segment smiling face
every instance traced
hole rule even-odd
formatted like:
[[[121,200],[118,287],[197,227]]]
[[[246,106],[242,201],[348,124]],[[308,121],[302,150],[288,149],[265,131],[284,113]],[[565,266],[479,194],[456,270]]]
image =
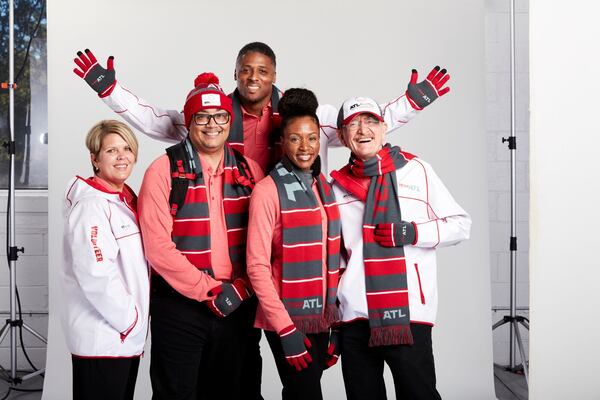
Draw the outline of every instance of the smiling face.
[[[367,160],[375,156],[382,147],[387,129],[387,125],[368,113],[363,113],[356,116],[343,127],[338,133],[340,140],[345,146],[349,148],[354,156],[363,160]]]
[[[210,118],[208,124],[204,125],[199,125],[195,122],[205,118],[192,118],[189,129],[190,140],[191,140],[196,150],[202,154],[214,154],[223,151],[224,145],[229,135],[231,119],[230,119],[225,123],[220,125],[216,123],[215,119],[219,120],[219,118]],[[206,115],[216,115],[228,112],[217,108],[211,108],[209,109],[205,109],[195,114],[199,116]]]
[[[308,116],[302,116],[294,119],[286,125],[283,134],[283,138],[282,145],[284,153],[297,168],[304,171],[310,171],[312,165],[319,154],[320,146],[319,126],[314,119]]]
[[[256,52],[249,52],[242,56],[237,63],[234,78],[237,82],[237,87],[242,101],[252,104],[264,103],[268,103],[276,80],[276,71],[275,66],[270,58],[263,54]]]
[[[118,134],[114,133],[109,133],[102,140],[101,148],[97,154],[90,153],[91,160],[95,170],[95,174],[110,185],[115,191],[121,191],[125,181],[130,175],[136,159],[134,152],[128,143]]]

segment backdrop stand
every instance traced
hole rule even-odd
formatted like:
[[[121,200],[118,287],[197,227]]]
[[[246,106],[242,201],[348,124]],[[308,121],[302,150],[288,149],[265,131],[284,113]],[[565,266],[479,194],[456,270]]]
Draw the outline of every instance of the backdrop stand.
[[[17,319],[16,310],[17,305],[16,272],[16,262],[18,258],[18,252],[25,252],[23,247],[18,248],[15,244],[15,179],[14,175],[15,165],[14,113],[14,91],[16,87],[14,80],[14,0],[9,0],[9,82],[1,85],[9,90],[9,120],[10,142],[6,145],[10,158],[9,190],[8,203],[9,201],[8,220],[9,241],[8,246],[9,279],[10,297],[10,318],[6,320],[4,327],[0,331],[0,344],[10,332],[10,382],[14,384],[22,383],[23,381],[44,373],[45,369],[40,369],[21,377],[17,377],[17,334],[19,329],[25,329],[42,342],[47,344],[46,339],[32,328],[25,323],[21,318]]]
[[[508,138],[502,138],[502,143],[508,142],[508,147],[510,152],[511,166],[511,232],[509,248],[511,256],[510,259],[510,306],[509,315],[504,316],[503,319],[493,325],[493,330],[505,324],[509,324],[509,365],[504,368],[508,371],[515,372],[523,371],[528,385],[528,368],[527,355],[524,349],[522,338],[519,329],[519,324],[523,325],[526,329],[529,329],[529,321],[524,317],[517,315],[516,306],[516,285],[517,281],[516,270],[517,245],[516,224],[516,144],[515,111],[515,0],[510,0],[510,114],[511,118],[510,135]],[[521,365],[517,367],[515,359],[516,358],[515,339],[518,347],[521,359]]]

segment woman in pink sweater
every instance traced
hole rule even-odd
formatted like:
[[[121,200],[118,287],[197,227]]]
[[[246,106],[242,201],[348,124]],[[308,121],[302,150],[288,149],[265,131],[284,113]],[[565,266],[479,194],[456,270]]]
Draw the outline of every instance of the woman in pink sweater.
[[[257,184],[250,201],[247,249],[247,272],[259,300],[255,326],[264,330],[275,359],[279,375],[283,385],[282,399],[322,399],[320,381],[323,370],[336,363],[339,355],[336,331],[330,333],[332,324],[338,320],[336,297],[339,269],[340,227],[339,212],[331,187],[320,170],[319,151],[319,121],[316,115],[317,99],[311,91],[304,89],[290,89],[284,94],[278,106],[281,117],[282,144],[284,156],[267,177]]]

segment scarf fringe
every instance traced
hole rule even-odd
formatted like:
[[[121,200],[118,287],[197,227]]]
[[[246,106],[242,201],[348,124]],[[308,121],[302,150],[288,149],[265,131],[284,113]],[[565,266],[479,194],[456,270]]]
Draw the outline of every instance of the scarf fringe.
[[[371,328],[371,334],[368,345],[370,347],[388,345],[413,345],[413,340],[412,333],[409,325],[396,325],[398,326],[384,327],[379,327]]]
[[[297,329],[306,334],[328,332],[330,325],[323,316],[314,317],[316,316],[307,316],[305,317],[292,317],[292,320]]]

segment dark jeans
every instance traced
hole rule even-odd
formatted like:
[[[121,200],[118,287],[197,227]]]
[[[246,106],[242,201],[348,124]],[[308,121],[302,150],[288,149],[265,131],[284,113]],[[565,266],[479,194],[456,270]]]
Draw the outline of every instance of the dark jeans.
[[[282,400],[323,400],[320,382],[325,365],[329,338],[329,333],[309,334],[306,335],[311,342],[312,346],[308,351],[312,358],[312,362],[308,364],[308,368],[304,369],[299,372],[293,367],[288,364],[285,358],[279,335],[271,331],[265,331],[265,335],[268,341],[274,357],[281,382],[283,386],[282,395]]]
[[[73,400],[103,400],[107,399],[122,400],[133,400],[134,392],[140,359],[139,357],[125,358],[81,358],[72,356],[73,376]]]
[[[414,342],[413,346],[399,345],[368,347],[370,332],[368,321],[362,320],[342,325],[341,363],[347,399],[352,400],[368,399],[373,400],[387,400],[383,374],[385,362],[392,372],[397,399],[408,400],[441,400],[440,396],[436,389],[436,381],[431,338],[431,326],[420,324],[410,324]]]
[[[161,278],[153,277],[150,307],[151,319],[150,323],[152,336],[150,373],[154,400],[245,399],[244,389],[241,384],[244,359],[249,335],[253,330],[252,326],[257,302],[247,301],[226,318],[220,318],[214,315],[205,304],[188,298],[175,291]]]

